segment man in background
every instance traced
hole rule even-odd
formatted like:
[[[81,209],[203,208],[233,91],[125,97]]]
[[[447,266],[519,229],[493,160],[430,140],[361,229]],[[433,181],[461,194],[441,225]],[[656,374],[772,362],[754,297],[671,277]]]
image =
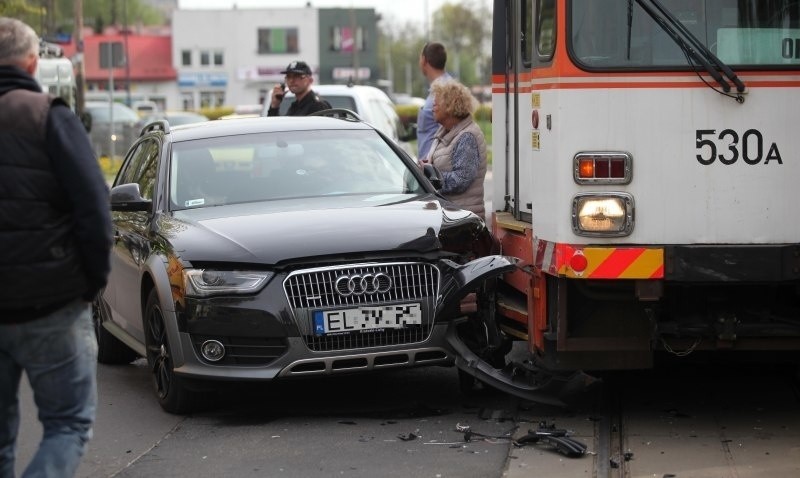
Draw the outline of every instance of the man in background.
[[[306,62],[299,61],[293,61],[288,66],[281,74],[285,74],[285,84],[288,88],[295,96],[295,100],[290,106],[285,116],[306,116],[315,112],[331,108],[330,104],[324,100],[315,92],[311,88],[313,81],[312,71]],[[279,116],[279,109],[285,93],[283,84],[278,84],[273,88],[268,116]]]
[[[419,67],[430,86],[435,82],[453,79],[445,70],[447,55],[444,45],[436,42],[425,43],[419,58]],[[433,95],[429,90],[425,103],[418,113],[417,126],[418,158],[423,161],[427,159],[432,142],[439,125],[434,119],[433,110]]]
[[[23,477],[73,477],[91,436],[96,410],[96,370],[97,348],[90,303],[106,282],[110,267],[110,252],[112,241],[108,189],[83,125],[63,100],[43,93],[33,76],[38,64],[39,39],[31,27],[16,19],[0,17],[0,152],[0,265],[0,477],[14,477],[16,440],[20,421],[18,392],[23,370],[30,383],[44,432],[38,450],[25,470]]]

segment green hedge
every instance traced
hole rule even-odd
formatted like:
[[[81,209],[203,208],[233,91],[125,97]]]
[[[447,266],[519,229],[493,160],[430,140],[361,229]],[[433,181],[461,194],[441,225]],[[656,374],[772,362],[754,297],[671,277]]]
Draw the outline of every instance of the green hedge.
[[[217,107],[215,108],[202,108],[199,112],[207,117],[211,120],[215,120],[223,116],[229,115],[234,113],[234,107]]]
[[[404,125],[416,122],[419,110],[419,107],[415,105],[395,105],[395,109]],[[492,114],[492,109],[490,105],[480,105],[474,114],[475,121],[482,121],[491,122]]]

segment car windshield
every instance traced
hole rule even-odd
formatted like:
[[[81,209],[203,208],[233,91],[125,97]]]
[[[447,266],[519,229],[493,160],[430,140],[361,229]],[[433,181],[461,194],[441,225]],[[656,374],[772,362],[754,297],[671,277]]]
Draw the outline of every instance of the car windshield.
[[[113,103],[113,118],[115,122],[134,122],[139,120],[139,117],[135,111],[124,105],[119,103]],[[111,112],[108,104],[97,105],[87,106],[86,109],[90,112],[93,122],[109,122]]]
[[[321,130],[247,134],[174,143],[171,151],[170,172],[170,191],[171,209],[176,210],[270,200],[328,195],[379,194],[420,194],[424,190],[401,157],[373,130]]]

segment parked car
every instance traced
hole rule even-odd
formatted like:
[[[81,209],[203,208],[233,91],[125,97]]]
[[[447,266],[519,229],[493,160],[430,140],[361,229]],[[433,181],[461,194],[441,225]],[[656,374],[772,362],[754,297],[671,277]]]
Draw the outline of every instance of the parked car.
[[[112,103],[105,101],[86,101],[83,112],[90,118],[90,140],[97,156],[122,156],[138,135],[137,125],[140,118],[134,110],[124,104],[116,102]],[[111,127],[113,118],[113,130]]]
[[[158,106],[154,101],[146,100],[141,100],[139,101],[135,101],[131,104],[131,108],[141,117],[144,117],[159,112],[160,110]]]
[[[484,296],[472,293],[485,281],[514,267],[514,260],[496,255],[499,245],[481,219],[438,196],[433,184],[441,182],[431,165],[423,171],[392,141],[369,124],[351,119],[310,116],[213,121],[173,127],[160,123],[148,125],[127,154],[110,191],[115,244],[109,281],[93,306],[100,363],[127,363],[139,356],[146,357],[160,405],[168,412],[185,413],[195,409],[199,391],[214,390],[214,383],[234,380],[265,381],[428,365],[453,365],[455,356],[450,345],[465,295],[473,305]]]
[[[408,142],[416,138],[416,130],[406,128],[401,121],[394,108],[394,104],[388,95],[378,88],[364,85],[350,85],[340,84],[312,85],[312,89],[331,104],[332,108],[341,108],[353,111],[363,120],[371,124],[403,147],[405,151],[413,157],[417,151]],[[280,107],[280,114],[285,115],[294,99],[294,94],[288,90]],[[267,98],[262,114],[266,117],[271,99]]]

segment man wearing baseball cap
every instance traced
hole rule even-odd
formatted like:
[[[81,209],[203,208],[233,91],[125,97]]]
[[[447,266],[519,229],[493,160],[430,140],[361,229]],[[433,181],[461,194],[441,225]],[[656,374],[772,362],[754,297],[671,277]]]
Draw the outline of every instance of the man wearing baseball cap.
[[[315,112],[331,108],[330,104],[324,100],[315,92],[310,88],[313,81],[312,71],[308,64],[302,61],[292,61],[282,73],[285,74],[285,84],[288,88],[295,96],[295,100],[290,106],[286,114],[288,116],[305,116]],[[279,116],[279,108],[284,96],[284,88],[282,84],[278,84],[273,88],[268,116]]]

